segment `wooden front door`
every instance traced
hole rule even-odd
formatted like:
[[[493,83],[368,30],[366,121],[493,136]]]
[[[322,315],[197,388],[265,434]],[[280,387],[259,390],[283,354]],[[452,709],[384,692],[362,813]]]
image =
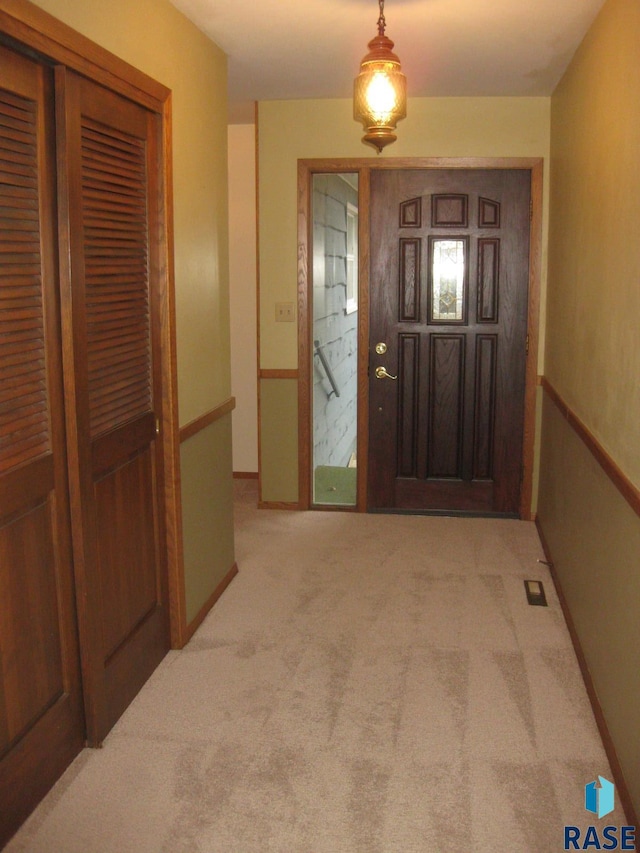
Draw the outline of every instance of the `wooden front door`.
[[[60,314],[55,236],[55,155],[51,71],[0,45],[0,683],[0,848],[83,746],[84,732],[72,565],[61,356]]]
[[[379,170],[371,175],[371,272],[369,457],[368,506],[371,510],[445,511],[517,515],[519,511],[522,462],[529,266],[530,172],[526,170]]]
[[[65,370],[71,473],[72,515],[85,705],[89,742],[99,744],[169,648],[168,598],[161,505],[162,467],[156,440],[157,411],[161,397],[161,363],[158,343],[161,319],[158,285],[161,196],[158,115],[63,68],[57,72],[60,180],[60,230],[70,249],[63,259],[63,327],[66,333]]]

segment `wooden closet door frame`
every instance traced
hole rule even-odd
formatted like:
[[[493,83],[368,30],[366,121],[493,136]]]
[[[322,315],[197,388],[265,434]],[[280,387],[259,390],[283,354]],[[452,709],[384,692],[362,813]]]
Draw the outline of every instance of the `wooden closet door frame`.
[[[158,331],[160,347],[162,386],[160,400],[160,434],[163,479],[160,488],[166,540],[171,646],[180,649],[188,639],[186,616],[179,456],[179,425],[178,421],[173,238],[172,145],[171,90],[156,81],[26,0],[0,0],[0,36],[7,35],[17,49],[22,45],[39,55],[45,63],[62,65],[158,114],[161,122],[161,153],[162,171],[159,177],[161,201],[161,215],[159,224],[161,261],[157,281],[159,303],[163,308]]]

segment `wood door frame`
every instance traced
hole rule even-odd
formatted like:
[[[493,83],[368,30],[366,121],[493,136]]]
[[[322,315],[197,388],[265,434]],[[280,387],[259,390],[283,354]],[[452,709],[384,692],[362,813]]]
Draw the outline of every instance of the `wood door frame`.
[[[389,158],[374,164],[370,158],[336,159],[302,159],[298,161],[298,293],[298,453],[299,509],[306,510],[312,507],[311,453],[313,448],[311,405],[312,396],[310,335],[313,300],[310,296],[312,281],[312,242],[313,224],[311,211],[313,174],[321,173],[358,172],[359,212],[359,265],[357,446],[358,454],[356,511],[367,512],[367,478],[369,390],[368,386],[370,263],[369,229],[370,219],[370,176],[372,170],[474,169],[481,170],[517,169],[531,171],[531,219],[530,226],[527,327],[528,353],[526,362],[522,461],[523,473],[520,492],[519,513],[521,519],[531,520],[533,516],[531,504],[534,468],[539,321],[542,262],[543,157],[438,158]]]
[[[172,132],[171,90],[122,60],[27,0],[0,0],[0,36],[7,37],[14,48],[26,47],[48,64],[60,64],[145,107],[159,116],[161,124],[160,156],[163,168],[159,176],[161,211],[159,227],[159,239],[161,259],[158,272],[158,299],[163,309],[158,331],[161,354],[162,392],[160,401],[161,483],[160,492],[161,510],[165,522],[171,646],[181,649],[187,638],[180,475],[179,433],[177,394],[176,323],[174,277],[173,234]],[[80,523],[78,508],[72,508],[72,526]]]

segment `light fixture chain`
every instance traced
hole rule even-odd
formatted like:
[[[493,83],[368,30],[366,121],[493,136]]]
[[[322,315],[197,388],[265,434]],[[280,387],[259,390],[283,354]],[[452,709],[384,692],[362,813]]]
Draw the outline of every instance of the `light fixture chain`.
[[[379,36],[383,36],[385,32],[386,24],[384,13],[384,0],[379,0],[379,8],[380,12],[378,22],[378,32]]]

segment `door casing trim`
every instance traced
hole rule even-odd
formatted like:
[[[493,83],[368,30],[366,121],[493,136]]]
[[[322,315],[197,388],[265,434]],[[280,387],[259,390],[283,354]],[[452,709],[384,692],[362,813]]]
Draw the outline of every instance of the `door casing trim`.
[[[523,467],[519,507],[520,519],[533,520],[532,505],[535,446],[537,378],[542,262],[543,157],[485,158],[465,158],[389,158],[374,164],[367,158],[329,160],[321,159],[302,159],[298,161],[298,267],[297,271],[298,331],[298,509],[305,510],[312,508],[311,456],[312,440],[311,394],[311,360],[310,339],[312,300],[310,296],[312,258],[310,252],[312,245],[311,184],[314,173],[358,172],[359,199],[358,396],[357,445],[358,449],[357,492],[355,511],[365,512],[367,508],[368,400],[369,297],[370,290],[369,265],[370,174],[373,170],[478,169],[517,169],[531,171],[531,206],[527,332],[528,336],[528,352],[526,364],[523,439]]]

